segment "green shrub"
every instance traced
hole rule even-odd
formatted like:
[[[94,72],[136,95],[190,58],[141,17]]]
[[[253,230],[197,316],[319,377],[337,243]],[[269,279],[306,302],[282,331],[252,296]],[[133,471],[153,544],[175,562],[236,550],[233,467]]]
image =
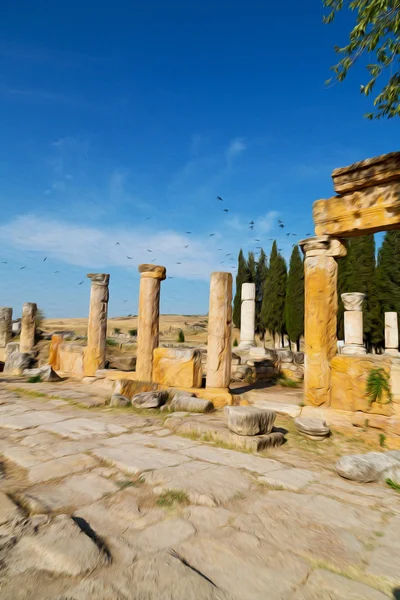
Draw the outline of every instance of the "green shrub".
[[[119,328],[114,328],[113,331],[113,333],[117,335],[121,333],[121,329]]]
[[[381,403],[385,391],[388,397],[388,401],[386,403],[392,402],[392,394],[391,392],[389,374],[382,368],[375,368],[370,370],[367,380],[366,391],[368,398],[368,403],[370,407],[374,401],[375,402]]]
[[[158,497],[157,501],[157,505],[163,507],[168,508],[172,508],[179,505],[189,505],[189,498],[186,492],[182,490],[170,489],[164,492]]]
[[[237,347],[239,345],[238,342],[237,338],[235,338],[233,344],[234,347]]]
[[[381,447],[385,447],[386,443],[386,438],[385,434],[381,433],[379,435],[379,443]]]
[[[396,491],[400,493],[400,485],[394,482],[392,479],[388,478],[385,481],[386,484],[390,487]]]
[[[180,329],[178,333],[178,342],[182,343],[185,342],[185,338],[184,333],[182,329]]]
[[[298,387],[298,382],[295,381],[282,375],[277,378],[277,382],[283,387],[296,388]]]
[[[129,335],[133,337],[136,337],[137,335],[137,329],[131,329],[129,330],[128,331]]]
[[[118,344],[118,343],[115,339],[111,338],[107,338],[106,342],[107,346],[117,346]]]
[[[27,382],[30,383],[39,383],[42,381],[42,377],[40,373],[39,373],[36,375],[32,376],[28,378]]]

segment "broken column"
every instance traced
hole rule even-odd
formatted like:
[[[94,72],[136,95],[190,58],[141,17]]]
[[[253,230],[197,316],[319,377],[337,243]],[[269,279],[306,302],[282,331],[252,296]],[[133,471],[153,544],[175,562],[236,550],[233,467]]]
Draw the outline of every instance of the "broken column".
[[[7,344],[11,341],[12,337],[12,315],[13,309],[8,307],[0,307],[0,347],[5,348]]]
[[[86,275],[91,281],[91,287],[87,339],[87,344],[84,356],[84,372],[86,376],[94,376],[97,370],[105,367],[106,357],[107,321],[109,294],[109,274],[96,273]]]
[[[255,283],[243,283],[241,289],[241,312],[240,335],[240,343],[238,349],[241,350],[249,350],[250,348],[255,346]]]
[[[346,255],[346,247],[338,240],[325,235],[300,241],[300,245],[305,256],[304,264],[305,282],[305,359],[304,394],[306,404],[319,405],[324,403],[329,406],[331,391],[331,377],[330,362],[336,353],[337,345],[337,279],[338,267],[336,259]]]
[[[344,314],[344,345],[342,349],[342,354],[352,355],[355,354],[366,354],[363,338],[363,318],[362,305],[365,298],[365,294],[357,292],[340,294],[343,302],[345,311]]]
[[[231,377],[231,359],[232,351],[231,346],[232,324],[232,274],[224,272],[215,272],[211,274],[210,291],[208,334],[207,365],[206,388],[228,388]]]
[[[160,289],[161,281],[166,279],[166,267],[149,264],[141,264],[139,267],[139,273],[141,274],[139,296],[138,323],[137,354],[136,372],[138,380],[147,381],[152,381],[153,357],[153,350],[158,347],[159,341],[159,321]]]
[[[399,355],[399,345],[398,322],[398,317],[397,312],[385,312],[385,353],[393,355]]]
[[[21,327],[20,340],[20,353],[29,353],[34,349],[35,343],[36,320],[37,308],[36,303],[27,302],[23,304],[22,311]]]

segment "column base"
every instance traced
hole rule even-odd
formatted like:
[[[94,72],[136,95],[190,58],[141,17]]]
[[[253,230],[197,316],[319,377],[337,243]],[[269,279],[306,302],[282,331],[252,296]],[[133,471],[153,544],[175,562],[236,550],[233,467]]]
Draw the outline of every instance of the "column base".
[[[241,351],[248,351],[252,348],[256,346],[256,345],[254,341],[240,341],[238,347],[237,345],[236,350]]]
[[[400,358],[400,353],[398,349],[396,348],[386,348],[384,354]]]
[[[347,355],[351,355],[366,354],[366,350],[364,346],[353,344],[343,345],[341,352],[341,354]]]

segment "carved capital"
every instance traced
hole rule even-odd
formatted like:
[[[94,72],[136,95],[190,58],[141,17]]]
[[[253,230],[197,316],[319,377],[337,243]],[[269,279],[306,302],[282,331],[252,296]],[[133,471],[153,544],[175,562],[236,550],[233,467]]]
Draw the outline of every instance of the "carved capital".
[[[109,285],[109,280],[110,276],[109,274],[99,273],[89,273],[88,275],[87,273],[87,278],[91,279],[92,283],[93,284],[107,286]]]
[[[366,296],[364,293],[356,292],[351,293],[346,293],[340,294],[346,311],[362,311],[362,305],[364,300]]]
[[[154,278],[154,279],[165,280],[166,278],[166,268],[162,266],[159,266],[151,264],[140,264],[138,268],[141,277]]]
[[[346,246],[337,238],[333,238],[327,235],[308,238],[298,242],[306,258],[323,255],[338,258],[346,256],[347,252]]]

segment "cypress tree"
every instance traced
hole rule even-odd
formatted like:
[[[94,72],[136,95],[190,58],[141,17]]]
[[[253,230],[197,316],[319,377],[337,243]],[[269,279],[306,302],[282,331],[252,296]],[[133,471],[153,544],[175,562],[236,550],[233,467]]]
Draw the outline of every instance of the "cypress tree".
[[[278,333],[282,335],[285,331],[285,318],[284,311],[286,291],[287,272],[285,260],[278,252],[276,241],[274,240],[271,252],[270,260],[270,264],[267,277],[265,283],[261,315],[262,322],[266,330],[269,330],[272,335]]]
[[[287,332],[291,341],[297,344],[297,350],[300,350],[300,338],[304,331],[304,270],[303,261],[298,247],[296,244],[293,249],[290,261],[289,272],[287,282],[285,308],[285,320]]]
[[[235,327],[240,329],[241,317],[241,288],[242,284],[249,281],[249,274],[246,261],[244,257],[242,249],[241,248],[238,257],[238,265],[236,279],[236,288],[233,306],[233,320]]]
[[[248,255],[247,265],[248,275],[248,280],[247,282],[251,283],[255,283],[256,277],[256,263],[254,254],[251,250]]]
[[[255,280],[256,290],[256,330],[261,336],[263,338],[265,333],[265,329],[262,323],[261,315],[261,311],[263,296],[263,292],[268,270],[267,261],[267,257],[263,249],[261,249],[259,258],[257,263]]]
[[[386,232],[383,242],[378,254],[377,285],[378,291],[378,295],[381,305],[383,319],[383,312],[391,311],[400,312],[400,230]]]

